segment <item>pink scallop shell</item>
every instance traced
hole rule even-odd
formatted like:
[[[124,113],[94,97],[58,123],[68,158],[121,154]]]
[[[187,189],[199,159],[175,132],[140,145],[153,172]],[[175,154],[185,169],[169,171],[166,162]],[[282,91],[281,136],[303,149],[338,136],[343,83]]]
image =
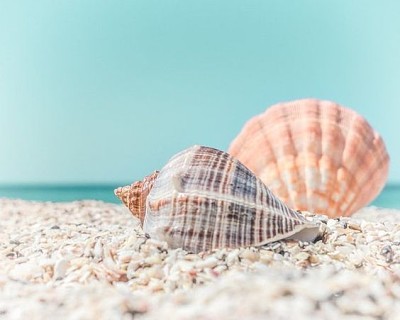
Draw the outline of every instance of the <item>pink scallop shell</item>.
[[[260,178],[271,190],[291,208],[326,214],[331,217],[349,215],[368,204],[380,193],[386,181],[389,167],[389,157],[382,139],[363,117],[354,111],[332,102],[313,99],[305,99],[273,105],[263,113],[249,120],[231,145],[228,152],[242,162]]]

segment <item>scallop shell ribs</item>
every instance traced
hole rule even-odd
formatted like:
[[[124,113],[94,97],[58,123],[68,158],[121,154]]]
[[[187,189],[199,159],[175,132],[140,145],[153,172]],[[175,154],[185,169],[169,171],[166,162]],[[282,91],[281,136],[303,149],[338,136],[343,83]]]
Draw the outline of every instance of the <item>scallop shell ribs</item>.
[[[165,240],[171,248],[181,248],[194,252],[206,251],[218,248],[231,248],[261,245],[286,238],[291,238],[306,241],[314,240],[319,233],[319,225],[309,221],[301,214],[289,208],[273,195],[263,182],[239,161],[223,151],[203,146],[194,146],[175,155],[160,172],[155,173],[141,181],[128,186],[116,189],[115,193],[136,217],[140,218],[145,233],[159,240]]]
[[[389,165],[389,157],[382,139],[366,120],[354,111],[332,102],[312,99],[306,99],[273,105],[263,113],[249,120],[231,145],[228,152],[242,162],[270,188],[272,192],[287,204],[291,208],[326,214],[331,217],[350,215],[370,202],[381,192],[387,178]]]

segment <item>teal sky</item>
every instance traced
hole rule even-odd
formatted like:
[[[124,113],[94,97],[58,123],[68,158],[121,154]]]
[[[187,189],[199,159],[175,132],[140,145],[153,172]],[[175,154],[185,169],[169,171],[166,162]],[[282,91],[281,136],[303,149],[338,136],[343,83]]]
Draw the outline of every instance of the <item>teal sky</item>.
[[[159,168],[176,152],[193,144],[200,144],[226,149],[248,119],[276,102],[308,97],[333,100],[357,110],[380,132],[386,143],[391,159],[390,182],[400,182],[400,1],[394,1],[197,1],[0,1],[0,183],[96,183],[131,182]]]

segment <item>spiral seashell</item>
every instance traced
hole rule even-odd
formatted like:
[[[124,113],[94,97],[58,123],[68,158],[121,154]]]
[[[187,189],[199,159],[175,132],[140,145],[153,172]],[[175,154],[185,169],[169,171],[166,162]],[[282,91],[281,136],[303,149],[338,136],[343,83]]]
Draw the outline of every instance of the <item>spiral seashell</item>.
[[[389,157],[382,139],[366,120],[354,111],[332,102],[313,99],[306,99],[273,105],[263,113],[249,120],[231,145],[228,152],[242,162],[270,188],[272,192],[287,204],[291,208],[326,214],[331,217],[350,215],[372,201],[381,191],[387,178],[389,165]]]
[[[301,214],[289,208],[273,195],[263,182],[241,163],[225,152],[204,146],[194,146],[173,156],[160,172],[156,172],[141,181],[116,189],[115,193],[130,210],[132,214],[140,219],[145,233],[153,238],[166,241],[171,248],[181,248],[194,252],[206,251],[218,248],[230,248],[262,245],[271,242],[287,238],[309,241],[315,239],[319,233],[319,225],[309,221]]]

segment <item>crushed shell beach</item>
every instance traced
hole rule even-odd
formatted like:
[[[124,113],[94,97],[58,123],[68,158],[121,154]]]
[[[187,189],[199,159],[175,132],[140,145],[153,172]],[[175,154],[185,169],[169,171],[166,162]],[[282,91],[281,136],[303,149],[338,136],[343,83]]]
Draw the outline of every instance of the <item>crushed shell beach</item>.
[[[197,254],[189,253],[181,249],[169,249],[166,243],[145,237],[137,220],[123,206],[94,201],[85,201],[66,203],[34,202],[0,199],[0,319],[248,319],[400,319],[400,211],[367,207],[350,217],[329,219],[325,216],[314,216],[326,226],[325,234],[314,243],[300,242],[292,240],[278,241],[264,246],[236,249],[223,249]]]

